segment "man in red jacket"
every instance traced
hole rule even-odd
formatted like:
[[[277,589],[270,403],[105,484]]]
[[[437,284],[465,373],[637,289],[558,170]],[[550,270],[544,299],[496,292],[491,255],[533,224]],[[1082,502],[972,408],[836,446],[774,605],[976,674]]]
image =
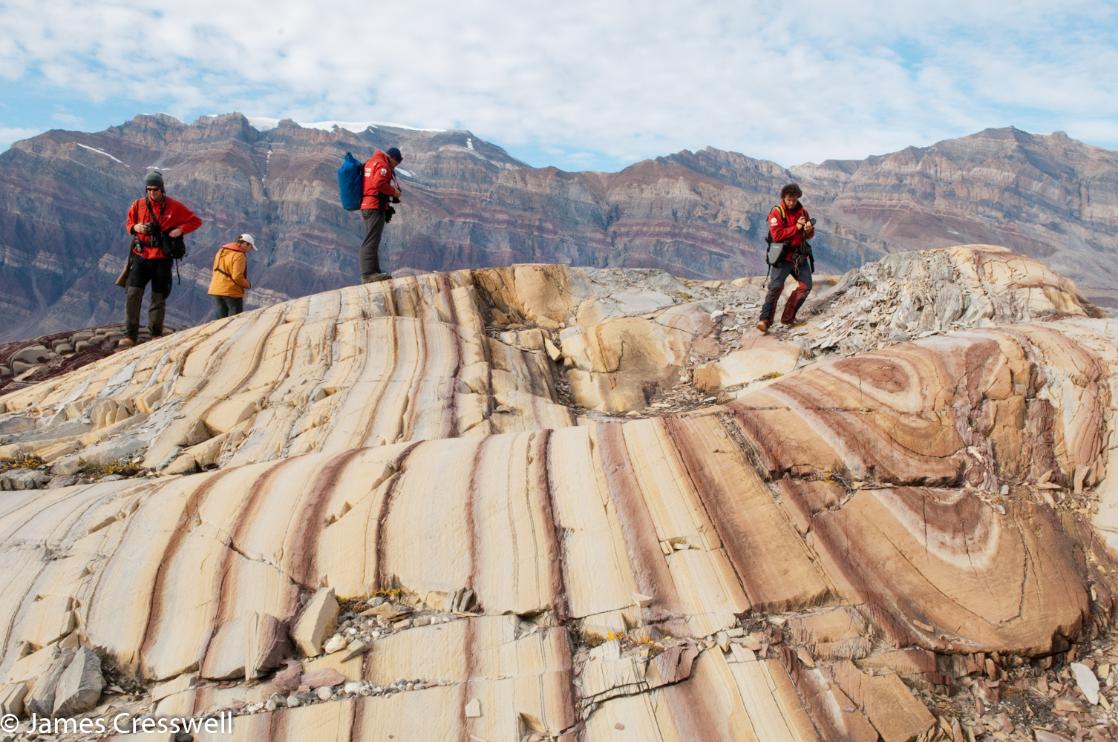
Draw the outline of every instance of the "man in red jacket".
[[[791,275],[797,279],[797,287],[786,301],[780,322],[786,325],[797,325],[796,314],[812,288],[813,261],[807,240],[814,236],[814,226],[806,210],[799,201],[802,191],[796,183],[790,183],[781,189],[781,202],[770,211],[768,223],[772,244],[780,243],[784,246],[775,264],[771,266],[771,274],[766,297],[757,327],[761,333],[767,333],[772,323],[777,302],[782,292],[787,278]]]
[[[131,252],[131,265],[126,284],[126,303],[125,336],[120,342],[121,347],[135,345],[138,339],[139,322],[142,302],[146,286],[150,281],[152,288],[149,309],[149,327],[152,337],[159,337],[163,331],[166,300],[172,289],[172,259],[165,249],[161,236],[176,238],[195,230],[202,225],[202,220],[179,201],[166,196],[161,172],[151,171],[145,178],[146,196],[134,201],[129,209],[126,222],[127,231],[134,236]]]
[[[385,152],[377,150],[364,166],[363,197],[360,206],[365,228],[365,236],[361,246],[359,258],[361,278],[363,283],[387,280],[390,276],[382,272],[379,261],[379,247],[384,227],[395,211],[389,204],[390,199],[398,203],[401,191],[395,180],[395,168],[402,162],[403,156],[398,148],[392,147]]]

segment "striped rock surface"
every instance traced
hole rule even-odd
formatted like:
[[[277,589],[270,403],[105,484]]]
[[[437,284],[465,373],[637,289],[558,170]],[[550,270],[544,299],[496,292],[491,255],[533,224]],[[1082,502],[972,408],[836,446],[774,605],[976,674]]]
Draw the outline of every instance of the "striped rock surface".
[[[811,352],[821,323],[840,316],[841,296],[819,298],[835,311],[815,318],[802,336],[777,336],[799,354],[795,371],[727,386],[713,402],[702,391],[665,410],[637,390],[718,358],[732,348],[710,306],[756,301],[760,286],[677,282],[670,277],[523,266],[422,276],[314,296],[183,331],[0,399],[6,451],[34,452],[55,469],[123,452],[143,460],[147,476],[7,493],[0,500],[0,680],[19,687],[42,675],[58,647],[96,647],[128,694],[105,695],[92,714],[108,718],[119,710],[196,717],[233,709],[234,739],[909,739],[950,733],[930,695],[988,672],[1062,653],[1098,635],[1112,618],[1118,533],[1118,439],[1118,321],[1090,317],[1071,291],[977,281],[983,296],[1040,291],[1037,303],[1003,301],[1015,317],[975,311],[971,327],[848,355]],[[287,647],[287,668],[246,657],[266,620],[285,631],[304,620],[326,586],[340,603],[336,642],[319,656]],[[917,255],[917,261],[1029,263],[1002,251],[980,249]]]

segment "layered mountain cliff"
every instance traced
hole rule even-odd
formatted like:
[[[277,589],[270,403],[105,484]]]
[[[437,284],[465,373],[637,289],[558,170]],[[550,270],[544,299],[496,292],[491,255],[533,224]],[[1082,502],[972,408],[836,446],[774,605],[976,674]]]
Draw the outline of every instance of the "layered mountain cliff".
[[[806,325],[760,336],[748,326],[762,292],[760,279],[693,282],[650,270],[599,270],[545,264],[424,274],[318,294],[177,332],[0,398],[0,480],[22,485],[0,498],[0,559],[6,570],[0,613],[0,696],[6,712],[110,720],[122,713],[195,718],[231,713],[235,739],[740,740],[953,740],[1118,734],[1110,704],[1117,703],[1118,467],[1118,321],[1097,317],[1066,279],[1001,247],[969,246],[891,256],[825,285],[805,309]]]
[[[15,145],[0,157],[0,310],[8,320],[0,330],[0,341],[120,320],[124,293],[111,285],[125,254],[124,214],[149,166],[163,169],[170,193],[192,206],[207,222],[189,241],[192,247],[169,306],[169,322],[188,326],[208,316],[210,264],[215,247],[243,231],[251,231],[265,249],[251,257],[249,307],[355,283],[361,219],[337,206],[335,168],[347,149],[363,157],[376,147],[399,146],[405,151],[404,201],[382,244],[387,269],[439,270],[529,262],[556,262],[576,265],[659,268],[684,277],[719,278],[764,273],[760,244],[766,213],[783,183],[795,178],[805,185],[807,206],[822,220],[815,246],[820,271],[838,272],[892,252],[968,242],[994,242],[1042,260],[1078,281],[1086,294],[1104,306],[1118,304],[1111,286],[1118,270],[1118,155],[1057,136],[1034,136],[1012,129],[987,131],[970,137],[857,162],[831,162],[791,169],[712,148],[642,162],[617,173],[573,173],[529,167],[465,131],[436,132],[373,126],[361,133],[301,127],[289,120],[262,132],[238,114],[202,118],[189,126],[167,116],[143,116],[100,133],[53,131]]]
[[[874,254],[971,242],[985,242],[1009,246],[1017,252],[1037,258],[1056,271],[1072,278],[1094,302],[1114,308],[1118,303],[1118,153],[1081,144],[1061,133],[1041,137],[1012,128],[987,130],[971,136],[861,161],[831,161],[792,168],[793,174],[807,184],[820,211],[827,215],[830,243],[839,252]]]

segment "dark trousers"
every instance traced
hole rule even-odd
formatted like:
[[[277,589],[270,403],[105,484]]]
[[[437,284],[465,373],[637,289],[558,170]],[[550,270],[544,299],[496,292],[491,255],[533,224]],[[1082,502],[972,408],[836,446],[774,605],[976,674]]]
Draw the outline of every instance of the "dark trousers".
[[[131,268],[126,285],[126,303],[125,334],[133,340],[137,340],[143,295],[149,282],[151,286],[151,300],[149,306],[149,328],[153,338],[162,335],[165,315],[166,300],[172,289],[172,260],[168,258],[164,259],[144,259],[133,255]]]
[[[360,250],[359,258],[360,270],[362,282],[371,282],[381,271],[379,260],[379,248],[385,224],[385,213],[378,209],[361,209],[365,230],[365,235]]]
[[[237,297],[221,296],[215,295],[214,297],[217,314],[218,319],[241,313],[243,310],[243,297]]]
[[[793,275],[793,263],[783,259],[770,268],[770,278],[764,304],[761,311],[760,320],[771,323],[775,314],[776,305],[783,290],[787,278]],[[812,273],[810,263],[807,259],[802,259],[796,276],[797,284],[796,288],[786,301],[780,321],[786,324],[796,321],[796,314],[806,299],[812,288]]]

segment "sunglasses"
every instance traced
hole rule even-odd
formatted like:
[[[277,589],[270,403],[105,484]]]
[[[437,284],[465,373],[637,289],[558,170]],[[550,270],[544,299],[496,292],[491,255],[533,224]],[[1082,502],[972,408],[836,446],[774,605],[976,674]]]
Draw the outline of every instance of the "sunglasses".
[[[163,190],[159,187],[146,187],[146,191],[160,191]]]

